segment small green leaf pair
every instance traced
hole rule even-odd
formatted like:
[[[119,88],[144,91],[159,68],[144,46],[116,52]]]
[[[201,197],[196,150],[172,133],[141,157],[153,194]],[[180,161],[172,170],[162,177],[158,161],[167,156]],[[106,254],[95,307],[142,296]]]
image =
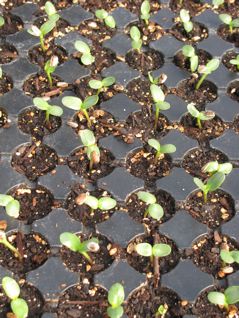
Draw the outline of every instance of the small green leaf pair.
[[[146,0],[142,2],[140,10],[141,11],[141,15],[140,18],[145,21],[146,25],[148,25],[150,17],[150,4],[149,0]]]
[[[133,49],[138,50],[136,51],[140,52],[143,42],[142,43],[141,35],[139,30],[136,26],[132,26],[130,30],[131,44]]]
[[[222,22],[229,26],[230,33],[232,33],[234,28],[238,28],[239,26],[239,18],[233,19],[231,15],[227,14],[220,14],[219,17]]]
[[[186,45],[182,47],[182,52],[185,57],[189,58],[190,62],[190,69],[192,73],[196,71],[198,67],[199,59],[197,55],[196,56],[195,48],[191,45]]]
[[[80,205],[85,204],[89,206],[93,211],[99,209],[103,211],[109,210],[113,209],[116,205],[117,204],[116,200],[113,199],[109,197],[102,197],[98,199],[95,197],[91,195],[85,194],[80,194],[77,198],[76,203],[78,200],[78,204]],[[80,199],[79,197],[80,195]]]
[[[200,79],[196,85],[196,90],[198,90],[201,86],[203,82],[209,74],[210,74],[218,68],[220,64],[220,60],[215,58],[215,59],[210,60],[205,66],[199,66],[198,71],[200,73],[204,75],[200,78]]]
[[[18,200],[15,200],[12,196],[8,195],[0,194],[0,206],[4,206],[6,210],[6,212],[10,217],[17,218],[19,217],[20,208],[20,204]]]
[[[193,30],[193,24],[190,20],[190,18],[189,11],[185,10],[186,9],[181,9],[180,12],[180,19],[186,32],[189,33]]]
[[[149,146],[150,146],[156,150],[155,161],[156,164],[158,160],[161,155],[164,154],[174,153],[176,151],[176,147],[174,145],[170,144],[161,145],[156,139],[149,139],[148,142]]]
[[[208,162],[207,164],[203,166],[202,171],[204,173],[209,173],[211,175],[215,174],[216,172],[220,172],[226,174],[224,175],[228,175],[231,172],[233,167],[231,163],[225,163],[219,164],[218,161],[211,161],[213,162]]]
[[[146,217],[149,215],[154,219],[155,219],[158,221],[163,217],[164,213],[163,209],[161,205],[157,203],[157,201],[156,197],[152,194],[148,192],[144,191],[139,191],[137,194],[138,199],[142,201],[148,205],[148,206],[144,214],[144,217]]]
[[[57,11],[55,7],[52,2],[48,1],[47,1],[44,8],[49,20],[55,21],[55,23],[59,20],[60,16],[61,15],[57,14]]]
[[[19,252],[8,240],[6,236],[5,232],[0,230],[0,244],[2,244],[7,248],[15,255],[17,255],[17,257],[21,259],[22,258]]]
[[[97,145],[95,137],[92,131],[85,129],[86,130],[81,130],[79,133],[81,140],[83,144],[86,148],[86,152],[87,156],[90,161],[90,164],[89,166],[90,172],[93,168],[94,164],[96,164],[100,162],[100,150]]]
[[[221,260],[227,264],[231,264],[235,263],[239,264],[239,251],[237,250],[230,251],[226,250],[221,250],[220,254],[220,258],[223,259]]]
[[[87,66],[93,64],[95,61],[95,57],[91,54],[91,50],[88,44],[82,41],[79,40],[74,43],[75,49],[81,53],[82,53],[81,60],[82,64]]]
[[[107,313],[110,318],[119,318],[123,316],[124,311],[122,305],[124,301],[125,297],[124,289],[122,285],[120,283],[116,283],[112,285],[108,293],[108,301],[111,306],[107,308]]]
[[[154,257],[160,257],[158,258],[165,257],[171,254],[171,250],[172,250],[170,245],[161,243],[152,245],[148,243],[140,243],[135,246],[135,248],[136,252],[140,255],[146,257],[150,257],[151,262],[152,262]]]
[[[33,25],[32,26],[29,30],[28,28],[28,33],[29,33],[34,36],[39,37],[41,47],[44,53],[46,50],[44,41],[44,37],[55,28],[56,24],[56,22],[54,19],[50,19],[47,21],[39,28],[37,26]]]
[[[20,293],[20,287],[16,281],[13,278],[5,276],[2,280],[2,287],[4,291],[7,296],[11,301],[10,304],[12,311],[16,317],[17,318],[26,318],[28,315],[29,310],[28,305],[24,299],[20,298],[19,299]]]
[[[214,0],[212,1],[214,8],[218,9],[216,8],[218,8],[222,5],[224,4],[224,0]]]
[[[214,112],[209,110],[205,111],[198,111],[196,107],[195,107],[193,103],[189,103],[187,107],[188,112],[190,113],[192,117],[196,118],[197,122],[197,125],[199,129],[202,129],[202,125],[201,121],[205,121],[213,119],[215,117],[215,113]]]
[[[89,81],[89,87],[91,87],[93,89],[97,90],[97,95],[99,95],[101,91],[105,88],[110,86],[114,84],[116,80],[115,77],[108,77],[104,78],[104,79],[100,81],[101,80],[94,80],[94,79]]]
[[[109,14],[106,10],[102,9],[98,10],[96,10],[95,13],[96,17],[101,20],[103,20],[106,25],[110,28],[114,29],[116,27],[116,23],[115,20],[112,15],[109,15]]]
[[[34,105],[39,109],[46,112],[46,121],[49,122],[50,116],[50,115],[59,117],[62,116],[63,112],[62,108],[58,106],[54,105],[50,105],[47,101],[46,102],[43,98],[37,97],[33,99],[33,101]]]
[[[229,309],[229,305],[235,304],[239,302],[239,286],[231,286],[227,288],[224,293],[220,292],[213,291],[208,293],[208,300],[213,304],[217,305],[222,306],[228,310]]]
[[[238,72],[239,70],[239,54],[238,54],[235,59],[231,59],[229,62],[231,63],[229,64],[236,65]]]

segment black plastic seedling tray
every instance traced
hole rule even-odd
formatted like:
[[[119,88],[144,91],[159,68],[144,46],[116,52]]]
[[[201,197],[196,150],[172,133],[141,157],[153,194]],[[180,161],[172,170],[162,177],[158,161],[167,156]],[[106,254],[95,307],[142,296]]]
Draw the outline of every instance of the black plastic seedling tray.
[[[10,219],[1,207],[0,220],[7,220],[7,231],[21,231],[26,235],[33,233],[41,235],[49,244],[49,250],[41,265],[31,271],[23,268],[20,273],[0,265],[0,277],[13,274],[16,279],[23,279],[37,287],[44,297],[44,304],[39,317],[56,317],[59,309],[60,298],[69,287],[88,282],[95,283],[107,289],[115,282],[121,282],[126,290],[126,307],[128,296],[151,280],[148,273],[141,272],[134,268],[127,253],[127,248],[130,242],[140,235],[153,236],[157,233],[164,235],[175,243],[175,263],[161,274],[158,288],[169,288],[178,295],[179,312],[175,317],[208,317],[199,315],[194,305],[202,291],[209,287],[222,288],[239,283],[238,267],[235,267],[233,273],[220,279],[206,272],[192,261],[193,243],[202,236],[208,235],[211,239],[225,234],[239,243],[239,218],[238,214],[239,200],[238,182],[239,178],[239,136],[234,121],[239,112],[238,101],[232,99],[227,93],[229,85],[238,79],[238,72],[231,72],[222,64],[208,79],[216,85],[217,92],[215,100],[202,106],[215,112],[225,124],[224,132],[216,138],[201,141],[188,137],[180,128],[180,121],[187,111],[187,102],[177,95],[177,88],[180,82],[190,77],[190,73],[174,65],[174,55],[186,44],[174,37],[171,31],[178,13],[172,10],[168,1],[161,1],[159,10],[151,15],[151,19],[162,27],[163,34],[158,40],[149,42],[148,47],[161,52],[164,58],[163,66],[153,71],[154,76],[164,73],[168,76],[165,84],[168,89],[166,100],[171,103],[171,109],[163,113],[169,122],[167,130],[157,137],[163,143],[173,143],[177,149],[172,156],[172,168],[167,176],[149,182],[130,173],[126,160],[132,153],[146,144],[145,140],[135,136],[133,143],[125,143],[121,138],[111,134],[99,139],[99,145],[112,153],[115,159],[111,162],[110,173],[93,181],[74,174],[67,164],[67,159],[72,152],[81,145],[80,139],[69,124],[74,112],[64,107],[60,101],[63,96],[76,96],[74,84],[78,80],[93,73],[91,69],[82,65],[71,55],[75,53],[74,41],[82,39],[91,44],[91,40],[79,32],[79,25],[95,17],[93,13],[87,9],[87,1],[82,1],[84,8],[78,3],[69,5],[59,12],[68,25],[67,31],[57,34],[54,40],[55,45],[61,46],[66,51],[66,60],[56,70],[55,74],[68,84],[68,88],[59,96],[53,96],[51,102],[64,108],[61,127],[54,133],[44,135],[37,139],[54,150],[58,157],[56,164],[49,172],[34,178],[30,167],[26,168],[27,177],[12,166],[12,158],[23,144],[36,142],[35,137],[20,131],[17,120],[24,109],[33,106],[32,97],[24,92],[23,85],[28,78],[40,71],[40,67],[29,60],[29,51],[38,43],[38,39],[27,33],[27,29],[43,14],[39,4],[30,2],[17,6],[12,0],[13,7],[9,6],[10,0],[2,9],[4,13],[10,12],[21,19],[23,28],[12,34],[3,34],[0,38],[0,47],[6,43],[13,46],[17,51],[17,57],[12,61],[2,65],[3,72],[12,79],[13,89],[0,97],[0,105],[7,113],[9,122],[8,127],[0,128],[0,193],[6,193],[16,186],[22,184],[33,189],[44,186],[52,196],[51,205],[43,217],[29,222]],[[192,217],[186,209],[188,196],[196,188],[193,182],[193,177],[183,167],[183,162],[186,155],[197,147],[206,153],[213,148],[221,152],[233,165],[233,170],[221,188],[231,195],[235,208],[235,214],[219,226],[211,228]],[[138,21],[137,14],[125,8],[125,2],[108,1],[114,3],[111,12],[116,21],[117,29],[112,36],[108,36],[99,44],[101,48],[107,48],[114,56],[112,65],[101,69],[100,76],[114,76],[120,89],[114,96],[106,101],[101,102],[100,109],[109,112],[117,122],[125,122],[131,114],[141,110],[142,105],[129,97],[128,90],[129,84],[136,79],[146,79],[141,72],[128,66],[124,59],[131,46],[128,33],[129,25]],[[97,233],[106,237],[115,251],[109,264],[95,274],[73,271],[67,268],[60,255],[60,234],[67,231],[77,233]],[[66,199],[72,188],[82,185],[91,191],[98,189],[106,191],[117,200],[117,209],[107,220],[89,227],[73,219],[68,213]],[[174,208],[167,220],[151,228],[133,219],[127,211],[126,199],[138,189],[146,189],[154,193],[160,190],[166,191],[170,195]],[[239,51],[233,44],[222,39],[217,33],[220,22],[216,13],[209,5],[192,19],[203,24],[208,28],[208,38],[195,43],[198,49],[203,49],[215,57],[221,58],[229,50]],[[73,310],[63,317],[81,317]],[[226,317],[217,313],[216,317]],[[165,204],[169,206],[169,198]],[[154,317],[150,313],[146,317]]]

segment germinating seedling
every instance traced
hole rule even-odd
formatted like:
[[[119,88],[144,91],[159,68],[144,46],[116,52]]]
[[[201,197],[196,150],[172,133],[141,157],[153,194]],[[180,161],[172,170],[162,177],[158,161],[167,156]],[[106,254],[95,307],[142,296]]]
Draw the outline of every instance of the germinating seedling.
[[[27,302],[23,299],[19,297],[20,295],[20,287],[16,281],[13,278],[6,276],[2,279],[2,286],[3,290],[6,295],[10,300],[10,303],[11,309],[14,315],[14,317],[19,318],[24,318],[28,317],[28,314],[29,310]]]
[[[20,208],[20,204],[18,200],[15,200],[12,196],[8,195],[0,194],[0,206],[1,206],[5,207],[6,211],[6,212],[10,217],[17,218],[19,217]]]
[[[231,59],[229,62],[231,63],[229,64],[236,65],[238,72],[239,70],[239,54],[238,54],[235,59]]]
[[[231,286],[227,288],[224,293],[222,292],[215,292],[217,291],[209,292],[208,295],[208,299],[212,304],[222,306],[226,309],[228,310],[229,309],[229,305],[235,304],[239,302],[239,286]]]
[[[150,86],[150,90],[153,100],[155,104],[155,118],[154,129],[158,128],[157,127],[159,116],[160,111],[164,110],[168,110],[171,107],[169,103],[165,101],[165,95],[162,89],[158,86],[154,84],[151,84]]]
[[[192,117],[196,118],[197,122],[197,125],[199,129],[202,129],[202,123],[200,122],[210,120],[214,118],[215,117],[215,113],[214,112],[209,110],[207,111],[198,111],[196,107],[195,107],[193,103],[189,103],[187,107],[188,112],[190,113]]]
[[[157,201],[156,197],[152,194],[148,192],[144,191],[139,191],[137,194],[138,199],[142,201],[147,204],[147,208],[144,214],[144,217],[146,217],[149,215],[154,219],[155,219],[158,221],[163,217],[164,213],[163,209],[161,205],[157,203]]]
[[[46,115],[46,122],[49,122],[50,115],[59,117],[62,116],[63,112],[62,108],[58,106],[54,105],[50,105],[47,101],[46,102],[43,98],[37,97],[33,99],[33,101],[34,105],[39,109],[43,111],[45,111]]]
[[[171,254],[171,247],[170,245],[161,243],[152,245],[148,243],[140,243],[136,245],[135,249],[138,254],[145,257],[150,257],[151,262],[153,262],[154,257],[160,257],[158,258],[165,257]]]
[[[220,60],[215,58],[215,59],[210,60],[205,66],[199,66],[198,71],[199,73],[203,74],[200,79],[196,85],[196,90],[198,90],[201,86],[203,82],[206,78],[209,75],[213,72],[218,68],[220,64]]]
[[[195,184],[197,185],[200,190],[202,190],[204,199],[204,203],[207,203],[207,197],[209,192],[213,192],[219,188],[221,186],[225,179],[225,174],[221,172],[216,172],[218,173],[213,174],[208,180],[203,183],[199,178],[195,178],[193,179]]]
[[[119,318],[123,316],[124,312],[122,305],[124,301],[125,297],[124,287],[119,283],[116,283],[112,285],[108,293],[108,301],[110,305],[107,309],[107,313],[110,318]]]
[[[5,232],[0,230],[0,244],[2,244],[7,248],[15,255],[19,258],[21,259],[22,258],[20,253],[19,252],[8,240],[6,236]]]
[[[189,58],[190,62],[190,68],[191,72],[195,72],[197,70],[198,66],[199,59],[197,55],[196,54],[195,48],[191,45],[186,45],[182,47],[182,52],[185,57]]]
[[[93,64],[95,61],[95,57],[91,54],[91,50],[88,44],[82,41],[79,40],[74,43],[75,49],[81,53],[82,53],[81,60],[82,64],[87,66]]]
[[[212,1],[214,8],[218,8],[222,5],[224,4],[224,0],[214,0]]]
[[[4,17],[0,15],[0,27],[2,27],[5,23]]]
[[[162,145],[155,139],[149,139],[148,142],[149,145],[156,150],[155,161],[156,164],[158,160],[162,154],[166,154],[173,153],[176,151],[176,147],[172,144],[168,144]]]
[[[90,171],[91,171],[94,165],[100,162],[100,151],[96,143],[96,139],[92,131],[86,129],[80,131],[79,134],[82,142],[85,147],[87,156],[90,161],[89,167]]]
[[[220,14],[219,17],[221,21],[225,24],[229,26],[230,33],[232,33],[234,28],[238,28],[239,26],[239,18],[233,19],[231,15],[227,14]]]
[[[145,21],[145,22],[148,26],[150,15],[150,1],[148,0],[146,0],[142,2],[140,12],[141,10],[141,14],[140,18]]]
[[[75,110],[82,113],[85,117],[87,121],[89,128],[91,125],[91,120],[90,118],[87,110],[97,104],[97,103],[99,99],[98,95],[93,95],[88,97],[83,101],[79,98],[75,97],[67,96],[62,99],[62,102],[65,107]]]
[[[65,232],[60,235],[60,240],[61,244],[65,246],[71,250],[71,251],[80,253],[91,265],[92,261],[92,260],[89,254],[89,252],[98,252],[100,247],[99,246],[99,240],[96,238],[92,238],[90,239],[85,241],[81,241],[81,239],[75,234],[69,232]]]
[[[95,13],[96,17],[101,20],[104,21],[105,24],[110,28],[114,29],[116,27],[116,23],[115,20],[112,15],[109,15],[109,14],[106,10],[102,9],[98,10],[96,10]]]
[[[2,79],[3,75],[3,71],[1,67],[0,68],[0,79]]]
[[[46,51],[46,48],[44,42],[45,42],[44,38],[47,34],[53,30],[56,25],[56,22],[53,20],[47,20],[40,28],[40,29],[36,26],[34,25],[33,24],[31,28],[27,30],[28,32],[29,33],[34,36],[39,37],[41,47],[44,52]]]
[[[51,59],[46,62],[44,66],[44,70],[47,76],[50,88],[52,88],[53,83],[52,78],[52,74],[55,70],[58,64],[58,57],[56,56],[52,56]]]
[[[193,24],[190,20],[190,18],[189,11],[185,10],[186,9],[181,9],[180,12],[180,19],[186,32],[189,33],[193,30]]]
[[[55,22],[55,23],[59,20],[60,16],[61,15],[57,14],[57,11],[55,7],[52,2],[48,1],[47,1],[44,8],[49,20],[51,20]]]
[[[85,204],[91,208],[91,212],[94,213],[94,211],[98,209],[102,211],[105,211],[113,209],[116,205],[117,204],[116,200],[113,199],[109,197],[103,197],[99,198],[99,199],[91,195],[86,194],[84,193],[85,194],[81,194],[76,198],[76,202],[78,205],[82,205]]]
[[[165,316],[168,310],[168,305],[166,304],[162,305],[161,304],[158,308],[158,309],[155,315],[156,318],[165,318]]]
[[[110,86],[114,84],[116,80],[115,77],[107,77],[102,80],[94,80],[94,79],[89,81],[89,86],[93,89],[97,90],[97,95],[99,95],[101,91],[105,88]]]
[[[221,250],[220,255],[221,258],[223,262],[227,264],[231,264],[235,263],[239,264],[239,250],[234,250],[232,251],[224,250],[225,249]]]
[[[155,77],[155,79],[152,75],[151,72],[148,72],[148,77],[151,84],[155,84],[155,85],[159,84],[160,79],[160,75],[159,77]]]
[[[223,174],[227,175],[231,172],[233,167],[231,163],[223,163],[221,164],[217,162],[219,161],[212,161],[210,162],[209,162],[203,166],[202,171],[204,173],[210,173],[208,174],[212,175],[218,172],[225,173]]]
[[[142,45],[143,41],[142,43],[141,35],[139,30],[136,26],[132,26],[130,30],[131,43],[132,48],[138,51],[139,52],[140,52]]]

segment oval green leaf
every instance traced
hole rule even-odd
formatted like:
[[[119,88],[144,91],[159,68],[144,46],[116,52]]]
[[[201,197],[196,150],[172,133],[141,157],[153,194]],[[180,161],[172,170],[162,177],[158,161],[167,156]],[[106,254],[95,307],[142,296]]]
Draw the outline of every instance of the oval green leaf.
[[[19,298],[12,301],[11,302],[11,307],[12,311],[16,316],[18,318],[26,318],[28,315],[29,310],[26,301],[20,298]]]
[[[155,244],[153,247],[153,255],[156,257],[164,257],[170,255],[171,251],[172,250],[170,245],[166,244],[158,243],[160,244]]]
[[[149,205],[147,212],[148,210],[149,215],[154,219],[158,221],[162,218],[164,214],[164,210],[163,210],[162,206],[156,203],[152,204],[150,204],[150,207]]]
[[[81,99],[76,97],[71,96],[67,96],[62,98],[62,102],[65,107],[75,110],[80,111],[82,104],[82,103]]]
[[[124,290],[123,286],[119,283],[116,283],[112,285],[108,293],[108,300],[111,306],[114,308],[118,307],[123,303],[125,296]]]
[[[116,205],[117,204],[116,200],[113,199],[109,197],[103,197],[99,199],[98,205],[101,210],[108,210],[113,209]]]
[[[81,245],[81,242],[78,236],[72,233],[68,232],[65,232],[60,235],[60,240],[61,244],[65,246],[71,250],[75,252],[77,252],[79,249]]]
[[[153,204],[156,203],[156,197],[152,194],[148,192],[144,191],[140,191],[136,193],[138,194],[137,195],[138,199],[144,202],[149,205],[149,204]]]
[[[148,257],[152,256],[152,246],[148,243],[140,243],[136,245],[135,249],[138,254],[142,256]]]
[[[13,278],[6,276],[2,279],[2,286],[5,293],[11,300],[16,299],[19,297],[20,293],[20,288],[18,284]]]

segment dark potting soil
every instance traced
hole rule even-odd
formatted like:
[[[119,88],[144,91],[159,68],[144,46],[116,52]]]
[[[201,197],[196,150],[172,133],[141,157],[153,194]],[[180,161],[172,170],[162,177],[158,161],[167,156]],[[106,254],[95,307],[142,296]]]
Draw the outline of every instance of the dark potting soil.
[[[170,0],[170,7],[174,12],[178,12],[183,8],[189,11],[190,15],[193,16],[197,15],[201,13],[206,9],[207,5],[199,0],[182,0],[182,5],[181,5],[179,0]]]
[[[233,129],[237,132],[235,133],[239,133],[239,115],[237,115],[234,119],[233,124]]]
[[[224,223],[230,220],[235,214],[235,208],[234,201],[231,196],[227,193],[219,189],[214,192],[208,194],[208,198],[207,203],[204,203],[203,194],[201,191],[195,191],[189,195],[187,199],[185,208],[194,218],[200,222],[205,224],[212,229],[215,229]]]
[[[202,179],[208,178],[208,174],[202,172],[202,169],[206,163],[213,161],[217,161],[220,163],[224,163],[229,161],[228,157],[223,153],[220,151],[216,149],[210,148],[211,149],[199,148],[195,148],[186,153],[186,154],[183,159],[182,163],[182,167],[189,173],[193,176],[198,177]]]
[[[0,96],[6,93],[12,89],[13,87],[13,82],[11,78],[3,73],[3,75],[1,79],[0,80]]]
[[[40,219],[44,217],[49,213],[50,213],[54,204],[54,198],[52,194],[49,190],[44,187],[39,185],[35,188],[31,188],[25,184],[21,184],[12,188],[8,193],[8,194],[12,196],[19,201],[20,205],[20,210],[18,220],[24,221],[30,224],[35,220]]]
[[[190,72],[191,72],[190,67],[190,59],[184,56],[182,52],[183,51],[180,51],[174,56],[173,61],[177,66]],[[195,48],[195,52],[198,57],[199,61],[198,64],[201,65],[206,65],[208,61],[212,59],[212,55],[204,50]]]
[[[239,101],[239,80],[237,80],[232,82],[231,82],[227,89],[227,94],[234,100]]]
[[[239,68],[237,68],[237,66],[230,63],[230,60],[235,59],[237,58],[235,57],[237,57],[239,53],[235,52],[237,51],[230,50],[232,51],[228,51],[223,55],[222,60],[222,62],[227,68],[229,70],[232,72],[239,72]]]
[[[43,136],[48,134],[53,133],[59,129],[61,127],[62,121],[60,117],[52,116],[50,114],[49,121],[46,120],[46,112],[38,109],[34,107],[28,107],[19,114],[18,119],[18,125],[19,129],[25,133],[29,134],[33,136],[37,139],[42,139]]]
[[[0,64],[3,64],[8,63],[12,61],[17,58],[18,54],[18,53],[15,47],[12,45],[5,43],[0,45]]]
[[[108,28],[110,27],[106,26],[104,22],[97,19],[91,19],[84,21],[80,24],[78,29],[81,35],[91,40],[95,43],[100,43],[111,38],[115,33],[117,29]]]
[[[140,243],[148,243],[152,245],[156,243],[153,236],[145,235],[140,235],[131,240],[127,247],[127,260],[130,266],[131,266],[136,270],[142,273],[155,273],[155,264],[152,264],[149,257],[144,257],[139,255],[135,250],[135,246]],[[165,257],[158,258],[158,261],[160,274],[166,273],[172,270],[177,264],[180,258],[179,251],[174,241],[163,235],[159,233],[157,243],[167,244],[171,246],[172,250],[171,254]]]
[[[106,314],[106,310],[108,306],[107,297],[107,290],[97,285],[92,285],[88,282],[72,286],[66,290],[64,292],[59,298],[59,301],[57,309],[57,314],[59,318],[90,317],[105,318]]]
[[[64,246],[61,247],[60,253],[63,263],[72,271],[76,272],[80,272],[81,276],[87,276],[86,273],[94,274],[102,271],[109,267],[112,263],[114,259],[111,255],[111,250],[113,247],[112,243],[104,236],[100,234],[96,234],[96,233],[88,235],[81,233],[77,234],[80,238],[82,242],[89,239],[93,238],[98,238],[99,242],[100,249],[96,252],[88,252],[91,259],[91,264],[80,252],[74,252]]]
[[[0,28],[0,36],[4,36],[6,35],[13,34],[22,29],[23,27],[23,23],[21,19],[17,16],[10,14],[12,13],[6,13],[6,11],[3,15],[4,21],[5,21],[4,25]]]
[[[50,148],[49,146],[45,145],[38,141],[39,142],[33,143],[27,143],[22,145],[16,149],[12,156],[12,160],[11,162],[14,169],[18,172],[25,175],[29,180],[33,181],[37,179],[38,177],[43,175],[53,170],[56,166],[58,162],[58,157],[54,149]]]
[[[193,243],[192,248],[193,252],[192,257],[193,262],[204,272],[211,274],[217,278],[223,278],[227,275],[233,273],[239,269],[239,265],[236,263],[230,264],[226,264],[221,260],[220,255],[220,250],[230,250],[230,251],[239,249],[239,244],[233,239],[225,235],[219,234],[216,231],[214,234],[208,235],[204,235],[200,237],[195,241]]]
[[[141,3],[142,5],[143,0],[121,0],[119,5],[124,7],[130,11],[138,15],[139,15],[140,11]],[[160,1],[158,0],[151,0],[150,5],[151,6],[150,10],[151,14],[158,11],[160,8]]]
[[[218,35],[223,39],[226,41],[233,43],[237,48],[239,45],[239,28],[234,28],[232,32],[230,32],[229,28],[230,27],[224,24],[223,24],[221,25],[220,25],[217,31]]]
[[[93,169],[90,172],[89,167],[89,160],[85,152],[84,147],[81,147],[76,149],[72,152],[68,158],[68,165],[71,170],[76,174],[85,178],[93,180],[96,180],[105,176],[112,172],[114,168],[112,165],[113,159],[114,161],[114,156],[108,150],[100,148],[100,162],[94,165]]]
[[[117,0],[106,0],[108,1],[102,0],[97,0],[99,1],[91,0],[78,0],[78,3],[85,9],[93,12],[93,13],[98,9],[104,9],[108,12],[110,12],[119,5]]]
[[[5,126],[7,124],[8,120],[8,115],[5,109],[1,107],[0,108],[0,128]]]
[[[45,263],[48,258],[50,254],[50,248],[49,244],[45,238],[41,234],[36,232],[32,232],[28,234],[24,234],[20,232],[13,232],[6,235],[9,241],[14,247],[18,249],[19,253],[22,255],[22,259],[14,255],[12,251],[11,251],[3,245],[0,250],[0,265],[17,274],[21,274],[26,273],[35,269]]]
[[[202,24],[197,22],[193,22],[193,28],[191,32],[186,32],[181,22],[178,22],[172,27],[171,32],[175,38],[183,42],[194,42],[196,43],[201,41],[207,38],[208,36],[208,30],[205,25]]]

